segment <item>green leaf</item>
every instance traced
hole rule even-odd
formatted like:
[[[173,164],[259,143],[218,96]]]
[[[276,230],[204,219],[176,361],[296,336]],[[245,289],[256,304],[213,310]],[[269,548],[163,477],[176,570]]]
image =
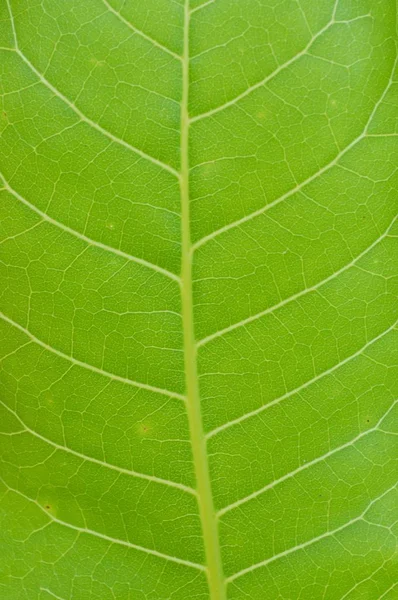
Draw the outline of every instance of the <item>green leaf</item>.
[[[1,599],[15,600],[392,600],[397,597],[396,567],[398,496],[397,487],[397,290],[398,80],[395,0],[5,0],[0,4],[1,142],[0,262],[1,533]]]

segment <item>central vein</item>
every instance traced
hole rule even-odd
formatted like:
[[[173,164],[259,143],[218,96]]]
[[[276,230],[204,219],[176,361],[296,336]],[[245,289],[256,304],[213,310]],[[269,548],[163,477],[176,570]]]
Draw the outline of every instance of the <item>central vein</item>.
[[[188,418],[197,486],[199,508],[206,556],[208,580],[211,600],[226,600],[225,583],[223,575],[217,525],[212,495],[206,446],[202,422],[197,371],[197,353],[194,333],[193,314],[192,271],[192,248],[190,230],[189,177],[189,122],[188,105],[189,83],[189,0],[186,0],[184,12],[184,45],[182,67],[181,143],[181,174],[180,178],[181,196],[182,227],[182,305],[184,340],[184,353]]]

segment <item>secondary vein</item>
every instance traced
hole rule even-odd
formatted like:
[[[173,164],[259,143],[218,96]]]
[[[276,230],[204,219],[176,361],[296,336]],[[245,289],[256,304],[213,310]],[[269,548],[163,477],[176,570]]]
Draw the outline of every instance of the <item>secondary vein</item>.
[[[193,568],[203,571],[204,569],[203,565],[155,550],[155,549],[145,547],[123,539],[111,537],[106,534],[86,527],[82,527],[57,518],[57,517],[49,512],[36,500],[27,495],[16,488],[10,487],[2,478],[0,480],[9,491],[19,495],[29,502],[35,505],[47,516],[49,520],[62,526],[73,530],[81,534],[85,534],[93,536],[106,541],[106,542],[123,546],[172,562]]]
[[[177,178],[179,173],[170,165],[162,161],[120,138],[114,135],[109,131],[85,115],[78,107],[47,80],[44,76],[27,57],[22,51],[19,46],[13,13],[11,7],[10,0],[6,0],[10,17],[16,52],[24,62],[42,83],[46,87],[57,97],[61,99],[81,120],[104,135],[115,143],[124,146],[138,155],[142,158],[147,160],[157,165],[163,169],[169,172]]]
[[[188,486],[175,481],[169,480],[152,475],[121,467],[93,457],[77,451],[65,445],[61,445],[42,435],[28,426],[20,417],[17,413],[1,400],[0,403],[8,412],[14,416],[24,429],[13,434],[5,433],[1,435],[20,435],[27,433],[39,439],[57,450],[70,454],[84,461],[90,462],[122,474],[149,481],[153,483],[175,488],[192,495],[196,495],[196,491]]]
[[[3,189],[7,191],[31,210],[41,217],[41,219],[81,240],[89,245],[97,247],[103,250],[117,255],[130,261],[158,272],[180,284],[180,278],[170,271],[162,267],[144,259],[125,252],[115,247],[109,246],[101,242],[97,241],[53,218],[49,215],[30,202],[14,189],[6,180],[2,172],[0,172],[0,179],[5,184]]]
[[[78,366],[92,371],[98,374],[131,386],[185,401],[186,400],[184,396],[176,392],[127,378],[128,377],[123,377],[82,361],[51,346],[34,335],[27,329],[0,311],[0,319],[6,322],[12,326],[18,329],[28,337],[33,342],[50,352]]]

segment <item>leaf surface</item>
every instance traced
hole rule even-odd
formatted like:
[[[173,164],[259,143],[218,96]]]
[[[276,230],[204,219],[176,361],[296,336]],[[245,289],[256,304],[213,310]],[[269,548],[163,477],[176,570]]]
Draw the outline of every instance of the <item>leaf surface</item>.
[[[0,350],[2,558],[1,597],[8,600],[389,600],[397,598],[397,312],[398,72],[396,46],[396,6],[393,0],[56,0],[6,0],[0,4],[1,139],[0,266]]]

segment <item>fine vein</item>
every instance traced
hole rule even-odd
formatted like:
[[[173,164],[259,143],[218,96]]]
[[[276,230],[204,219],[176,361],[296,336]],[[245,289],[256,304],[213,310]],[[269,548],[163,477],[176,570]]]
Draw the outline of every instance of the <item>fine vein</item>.
[[[170,49],[139,29],[135,26],[129,21],[119,12],[113,8],[110,3],[106,0],[102,0],[105,5],[111,13],[112,13],[130,29],[135,33],[155,46],[164,52],[176,59],[181,60],[181,57]]]
[[[285,481],[321,462],[326,461],[333,456],[348,448],[355,447],[356,443],[373,433],[380,431],[387,435],[391,435],[391,432],[385,431],[381,429],[382,423],[393,410],[398,402],[396,399],[390,406],[388,410],[383,414],[374,426],[362,432],[352,439],[345,443],[330,450],[326,453],[308,462],[304,462],[294,470],[289,472],[277,479],[259,489],[221,509],[218,513],[218,518],[256,498]]]
[[[44,442],[45,443],[50,445],[57,450],[71,454],[84,461],[87,461],[117,472],[130,476],[145,480],[150,482],[175,488],[187,493],[196,495],[195,490],[183,484],[170,480],[124,468],[95,458],[74,450],[66,445],[61,445],[35,431],[31,428],[21,419],[19,415],[1,400],[0,399],[0,404],[11,414],[15,417],[23,428],[23,430],[12,434],[4,433],[4,435],[21,435],[25,433],[28,433]]]
[[[23,333],[30,338],[31,341],[37,344],[46,350],[62,358],[67,360],[73,364],[92,371],[106,377],[129,385],[149,391],[161,394],[181,400],[185,401],[185,397],[177,392],[165,389],[117,375],[85,362],[79,360],[49,345],[38,338],[27,329],[0,311],[0,318],[12,326],[18,329]]]
[[[249,567],[245,568],[229,577],[227,581],[229,583],[247,574],[298,551],[302,550],[322,540],[332,537],[351,526],[362,521],[366,522],[370,525],[376,527],[384,527],[365,519],[366,515],[374,504],[379,500],[380,500],[397,487],[396,482],[394,485],[387,489],[379,496],[371,500],[370,502],[360,515],[352,519],[340,526],[334,529],[321,534],[320,535],[272,556],[258,563],[253,564]]]
[[[177,171],[170,165],[162,161],[116,136],[81,112],[79,108],[47,80],[30,61],[20,49],[12,11],[11,8],[10,0],[7,0],[8,9],[10,16],[11,25],[14,38],[15,47],[15,51],[30,69],[37,77],[55,96],[59,98],[74,111],[81,121],[86,123],[107,137],[115,143],[119,144],[127,148],[143,158],[157,165],[163,169],[178,177]]]
[[[38,215],[45,221],[83,241],[89,245],[97,247],[131,261],[158,272],[167,277],[179,283],[180,283],[180,278],[172,272],[146,260],[132,255],[114,247],[109,246],[101,242],[97,241],[62,223],[53,218],[30,202],[15,190],[11,186],[6,180],[3,174],[0,171],[0,178],[4,184],[4,188],[18,200]]]
[[[17,494],[38,507],[53,522],[82,534],[85,534],[99,538],[113,544],[124,546],[165,560],[200,570],[204,570],[203,565],[155,550],[156,549],[149,548],[135,544],[129,541],[112,537],[98,531],[84,527],[78,526],[58,518],[46,510],[37,500],[33,499],[17,489],[9,486],[4,480],[0,479],[10,492]]]
[[[181,122],[181,174],[180,178],[181,194],[182,228],[182,285],[181,289],[184,337],[184,351],[186,382],[187,409],[197,485],[199,509],[202,527],[207,566],[208,583],[211,600],[225,600],[226,598],[217,525],[212,495],[205,437],[202,422],[197,369],[196,348],[193,320],[192,267],[192,248],[190,230],[189,184],[189,119],[188,110],[189,66],[189,0],[186,0],[184,11],[184,38]]]
[[[231,427],[239,424],[263,412],[307,388],[316,382],[331,374],[364,353],[366,349],[370,347],[389,333],[397,328],[398,321],[395,321],[394,323],[375,337],[366,342],[366,344],[353,353],[326,370],[321,372],[306,382],[295,388],[261,406],[219,426],[207,433],[206,438],[208,439]]]
[[[301,297],[317,290],[354,266],[383,240],[387,237],[390,231],[395,224],[397,217],[394,217],[387,229],[359,254],[348,263],[324,279],[309,287],[307,287],[277,303],[255,314],[215,332],[200,340],[196,343],[198,348],[205,345],[215,339],[221,337],[230,332],[245,326],[273,312],[295,300],[297,300]]]
[[[193,246],[194,251],[216,237],[249,221],[263,214],[273,207],[279,204],[295,194],[338,164],[340,160],[353,148],[364,139],[368,137],[376,137],[369,134],[369,128],[378,109],[382,103],[394,81],[393,77],[398,63],[398,55],[394,62],[388,82],[381,95],[375,104],[369,116],[361,133],[347,145],[342,149],[338,153],[332,160],[310,176],[282,195],[271,201],[262,207],[248,214],[243,217],[225,225],[198,240]]]

